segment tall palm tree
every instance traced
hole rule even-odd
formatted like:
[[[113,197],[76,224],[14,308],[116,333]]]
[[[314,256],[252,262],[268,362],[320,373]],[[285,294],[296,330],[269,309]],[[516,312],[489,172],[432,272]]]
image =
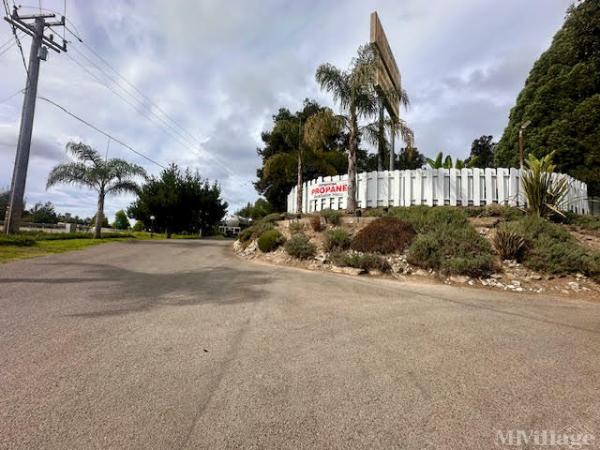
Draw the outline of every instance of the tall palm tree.
[[[49,174],[47,182],[47,188],[60,183],[83,185],[98,192],[97,212],[95,218],[95,227],[94,238],[101,238],[101,226],[104,215],[104,204],[106,195],[130,192],[137,192],[139,187],[133,179],[137,176],[146,177],[146,171],[140,166],[133,164],[121,159],[103,159],[97,151],[91,147],[82,143],[69,142],[66,146],[67,151],[71,153],[76,161],[57,165]]]
[[[414,133],[404,120],[400,118],[395,121],[388,117],[384,122],[384,132],[382,133],[379,121],[372,122],[362,127],[361,132],[372,145],[377,145],[379,153],[378,156],[378,169],[379,167],[379,162],[384,160],[383,159],[384,154],[391,152],[391,143],[386,136],[385,128],[386,130],[387,128],[390,138],[393,133],[395,137],[400,136],[408,148],[412,148],[414,141]]]
[[[359,128],[358,121],[360,117],[371,117],[378,111],[378,98],[375,88],[377,65],[377,54],[373,45],[362,45],[358,50],[358,54],[352,61],[349,69],[345,71],[341,70],[330,64],[324,64],[318,67],[316,74],[316,80],[321,87],[333,95],[334,101],[339,102],[341,109],[347,113],[349,130],[348,169],[348,193],[347,208],[350,212],[356,209],[356,173],[359,138]]]

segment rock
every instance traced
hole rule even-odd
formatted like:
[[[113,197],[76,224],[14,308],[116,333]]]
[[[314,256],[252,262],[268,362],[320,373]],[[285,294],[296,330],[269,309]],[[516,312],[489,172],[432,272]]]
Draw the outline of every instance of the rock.
[[[324,263],[327,259],[327,255],[324,253],[320,253],[315,256],[315,260],[321,263]]]
[[[470,279],[470,277],[462,275],[453,275],[450,277],[450,281],[457,283],[465,283],[469,281]]]
[[[568,283],[567,283],[569,288],[575,291],[580,291],[581,289],[581,287],[579,283],[575,282],[570,282]]]
[[[383,272],[379,271],[381,270],[374,269],[372,269],[368,271],[369,274],[375,276],[379,276],[383,275]]]
[[[428,276],[429,274],[428,272],[422,269],[418,269],[414,271],[413,274],[417,276]]]
[[[516,287],[520,287],[521,286],[521,282],[517,280],[511,280],[511,284]]]
[[[332,265],[331,270],[336,273],[340,273],[350,275],[354,275],[354,276],[362,274],[366,272],[362,269],[355,268],[349,267],[345,267],[333,266]]]
[[[498,273],[493,273],[490,277],[494,279],[500,279],[504,276],[502,274]]]
[[[473,280],[469,280],[468,283],[470,286],[473,286],[474,284]]]
[[[521,287],[516,287],[514,290],[518,292],[522,292],[523,290],[523,288]]]
[[[529,274],[526,279],[529,280],[541,280],[542,278],[542,276],[538,274]]]

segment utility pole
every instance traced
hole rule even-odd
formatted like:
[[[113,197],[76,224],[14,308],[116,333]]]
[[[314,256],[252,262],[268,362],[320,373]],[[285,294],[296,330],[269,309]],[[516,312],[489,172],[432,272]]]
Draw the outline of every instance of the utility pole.
[[[303,211],[303,170],[302,149],[302,145],[303,141],[302,136],[302,116],[299,119],[299,128],[298,151],[297,178],[297,188],[296,209],[297,214],[301,214]]]
[[[520,165],[520,169],[523,169],[524,165],[524,130],[530,125],[531,121],[527,121],[520,126],[518,136],[519,151]]]
[[[12,180],[9,206],[6,212],[3,231],[7,234],[18,232],[24,205],[23,204],[30,151],[39,75],[40,61],[46,60],[48,48],[57,52],[66,51],[66,40],[60,45],[54,41],[54,35],[46,36],[45,29],[50,27],[66,25],[64,15],[59,22],[47,22],[46,19],[55,17],[55,14],[19,15],[17,7],[15,7],[12,14],[3,18],[14,28],[21,30],[32,37],[22,111],[20,128]]]

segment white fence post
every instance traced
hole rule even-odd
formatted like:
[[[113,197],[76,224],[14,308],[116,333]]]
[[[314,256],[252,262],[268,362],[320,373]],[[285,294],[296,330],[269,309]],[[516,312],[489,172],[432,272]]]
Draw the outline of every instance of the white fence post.
[[[456,169],[423,169],[379,172],[375,171],[357,174],[356,187],[356,195],[359,208],[422,205],[480,206],[495,204],[525,207],[526,203],[522,187],[522,172],[515,168],[481,169],[477,168],[469,169],[465,168],[460,171]],[[310,192],[324,183],[338,183],[349,180],[346,174],[316,178],[303,183],[302,212],[309,213],[327,208],[344,210],[347,206],[347,195],[340,195],[340,190],[324,196],[322,191],[314,195]],[[590,214],[587,196],[587,184],[573,178],[565,174],[554,174],[552,178],[559,179],[563,178],[569,181],[569,188],[564,204],[566,209],[582,214]],[[293,186],[287,196],[287,212],[297,213],[297,186]]]

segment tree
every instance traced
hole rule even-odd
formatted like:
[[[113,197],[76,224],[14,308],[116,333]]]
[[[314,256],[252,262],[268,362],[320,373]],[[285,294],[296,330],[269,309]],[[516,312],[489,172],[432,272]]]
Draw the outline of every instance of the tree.
[[[435,161],[434,159],[426,158],[427,164],[433,169],[449,169],[453,168],[458,169],[462,169],[467,167],[464,160],[458,159],[454,162],[451,155],[448,155],[444,158],[443,152],[439,152],[437,155]]]
[[[221,189],[217,183],[211,183],[200,176],[198,172],[194,173],[188,169],[182,171],[176,164],[172,164],[162,171],[159,177],[150,177],[138,193],[138,198],[128,209],[128,215],[146,224],[152,223],[150,217],[154,216],[154,226],[157,231],[166,233],[168,238],[174,233],[184,232],[209,234],[225,215],[228,204],[221,199]]]
[[[396,167],[400,170],[414,170],[423,167],[426,163],[424,155],[419,152],[417,148],[411,147],[405,147],[407,148],[402,148],[396,158]]]
[[[28,218],[30,222],[34,223],[55,224],[59,222],[59,219],[54,206],[51,202],[47,202],[43,204],[39,202],[34,205],[34,206],[28,213]]]
[[[120,230],[125,230],[129,229],[130,225],[127,215],[124,210],[120,210],[115,213],[115,220],[113,224],[113,228]]]
[[[238,216],[250,219],[255,220],[259,219],[273,212],[273,208],[268,201],[262,198],[258,198],[253,205],[250,201],[244,208],[242,208],[235,213]]]
[[[102,213],[102,218],[100,222],[100,228],[111,228],[108,218],[103,214]],[[97,224],[97,215],[93,215],[90,219],[89,218],[88,225],[92,225],[96,226]]]
[[[493,137],[484,135],[479,138],[474,140],[472,143],[470,155],[465,162],[468,167],[487,168],[491,168],[495,167],[495,149],[497,144],[492,142]]]
[[[4,221],[6,210],[10,203],[10,191],[7,189],[0,191],[0,219]]]
[[[301,127],[306,131],[306,126],[312,116],[326,109],[315,102],[306,99],[302,110],[292,113],[287,109],[282,108],[273,117],[273,127],[271,131],[263,132],[261,137],[265,146],[256,150],[262,161],[262,165],[257,171],[257,180],[254,184],[256,189],[269,203],[275,211],[285,211],[287,207],[287,196],[293,186],[298,183],[298,159],[301,155],[301,178],[305,180],[323,176],[337,175],[345,172],[345,160],[344,151],[347,141],[347,135],[341,127],[336,134],[325,126],[317,132],[326,140],[321,146],[313,146],[313,142],[305,143],[300,148],[300,123],[305,124]]]
[[[550,47],[535,63],[510,115],[509,122],[496,149],[496,165],[507,167],[519,167],[518,137],[521,126],[530,120],[529,126],[524,132],[525,153],[532,153],[539,158],[554,151],[556,168],[588,183],[590,194],[600,194],[600,95],[600,47],[599,43],[600,27],[600,3],[596,0],[583,0],[569,8],[565,22],[554,38]]]
[[[57,165],[50,173],[47,182],[47,188],[60,183],[67,183],[79,185],[95,190],[98,194],[97,208],[94,237],[100,239],[102,222],[104,217],[105,196],[138,191],[138,186],[135,181],[136,176],[146,176],[145,170],[139,166],[121,159],[103,159],[97,151],[91,147],[82,143],[69,142],[66,147],[76,161]]]

